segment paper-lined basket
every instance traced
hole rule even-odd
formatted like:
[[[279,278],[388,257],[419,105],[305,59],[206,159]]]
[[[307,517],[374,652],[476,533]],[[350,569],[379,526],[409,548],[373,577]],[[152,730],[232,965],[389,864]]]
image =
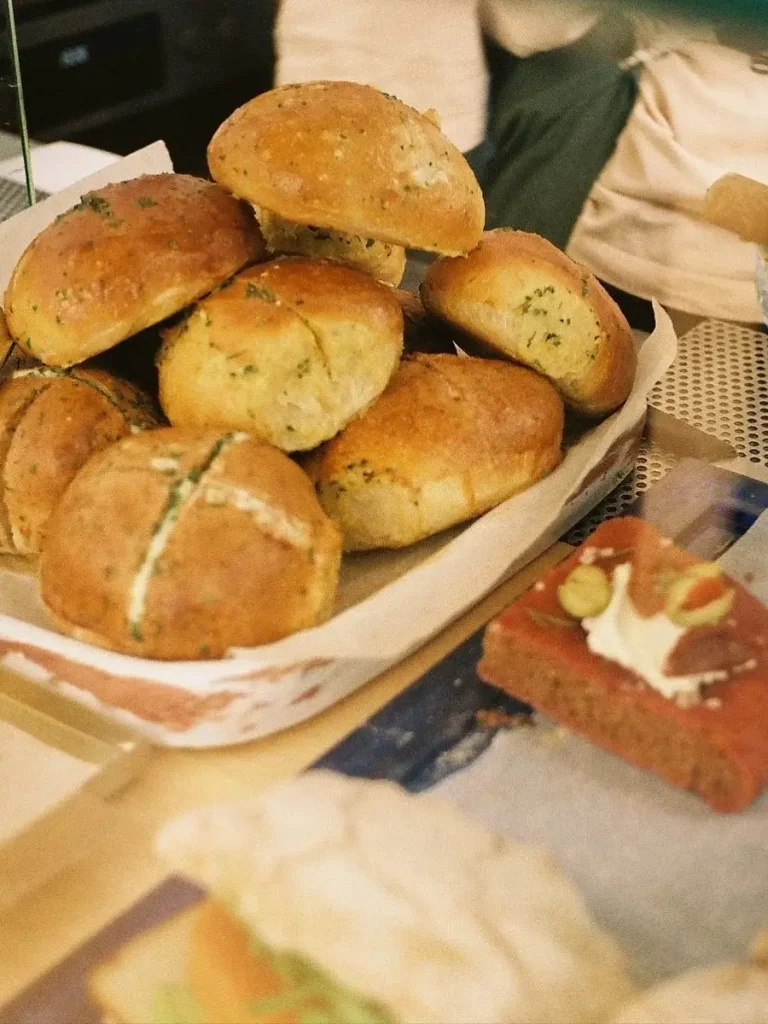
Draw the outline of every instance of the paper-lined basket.
[[[633,466],[642,431],[648,393],[674,359],[677,342],[667,315],[656,305],[656,329],[641,347],[637,377],[630,397],[620,411],[588,431],[569,447],[562,465],[547,478],[473,522],[405,550],[348,556],[343,565],[338,613],[325,624],[260,648],[233,651],[230,658],[212,662],[158,662],[117,654],[65,637],[53,630],[42,607],[34,574],[12,558],[0,563],[0,656],[5,667],[134,726],[160,745],[198,747],[235,744],[286,728],[329,707],[410,653],[554,542],[620,482]],[[40,230],[92,188],[145,173],[166,173],[173,169],[163,143],[158,143],[128,157],[0,226],[0,286],[4,287],[21,252]]]

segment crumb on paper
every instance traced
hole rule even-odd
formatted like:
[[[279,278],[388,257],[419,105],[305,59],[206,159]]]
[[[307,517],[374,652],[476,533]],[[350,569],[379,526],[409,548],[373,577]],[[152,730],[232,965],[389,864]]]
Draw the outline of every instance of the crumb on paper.
[[[538,733],[541,744],[548,750],[553,750],[558,749],[565,745],[571,734],[567,729],[561,726],[556,727],[544,730],[539,730]]]
[[[434,762],[434,767],[437,778],[442,778],[471,764],[485,748],[487,743],[487,736],[481,731],[468,734],[456,744],[438,755]]]
[[[509,713],[496,709],[485,708],[477,710],[475,717],[479,726],[486,729],[502,729],[509,730],[534,726],[532,715],[524,712]]]

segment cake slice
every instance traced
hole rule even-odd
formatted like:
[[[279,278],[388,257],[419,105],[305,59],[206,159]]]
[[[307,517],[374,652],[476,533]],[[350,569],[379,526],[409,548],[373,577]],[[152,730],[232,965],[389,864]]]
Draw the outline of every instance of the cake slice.
[[[768,611],[743,588],[720,572],[720,568],[676,547],[648,522],[628,517],[604,522],[574,554],[554,569],[487,627],[478,674],[484,679],[597,744],[681,788],[693,790],[716,811],[741,811],[756,797],[768,779]]]

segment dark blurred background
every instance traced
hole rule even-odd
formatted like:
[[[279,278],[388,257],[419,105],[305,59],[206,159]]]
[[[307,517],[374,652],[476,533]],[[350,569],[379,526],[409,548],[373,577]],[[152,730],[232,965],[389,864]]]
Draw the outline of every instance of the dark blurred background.
[[[240,104],[271,86],[274,63],[272,37],[276,0],[14,0],[29,130],[33,138],[42,141],[68,140],[102,148],[123,155],[160,138],[167,142],[177,171],[205,174],[205,147],[217,126]],[[7,75],[11,68],[0,66],[0,74]]]

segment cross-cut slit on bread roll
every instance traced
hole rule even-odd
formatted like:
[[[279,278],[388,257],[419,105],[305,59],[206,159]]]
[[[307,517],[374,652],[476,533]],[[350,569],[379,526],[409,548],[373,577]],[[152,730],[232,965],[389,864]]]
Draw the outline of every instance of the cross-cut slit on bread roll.
[[[174,314],[265,253],[263,240],[251,210],[213,183],[185,175],[167,174],[144,176],[110,185],[83,196],[80,203],[45,228],[22,254],[8,285],[4,300],[9,331],[26,352],[48,365],[65,367],[80,363]]]
[[[343,432],[308,458],[306,465],[324,508],[342,530],[347,551],[406,546],[485,511],[548,474],[560,462],[564,406],[550,382],[531,371],[502,361],[437,354],[418,354],[405,358],[386,391],[363,416],[350,423]]]
[[[235,195],[290,222],[371,238],[395,246],[453,254],[469,251],[478,241],[484,225],[484,205],[480,187],[465,158],[429,117],[369,86],[348,82],[322,81],[281,86],[255,98],[233,113],[219,128],[208,147],[208,162],[212,177]]]
[[[293,254],[316,258],[333,259],[389,285],[396,286],[402,281],[406,262],[405,250],[401,247],[370,238],[338,231],[290,222],[265,209],[257,209],[257,215],[267,248],[272,254]]]
[[[263,644],[322,621],[332,612],[341,551],[340,536],[319,505],[308,478],[290,459],[263,441],[241,432],[197,432],[168,428],[126,438],[94,458],[73,480],[51,519],[41,559],[41,593],[46,609],[64,632],[89,642],[139,656],[172,659],[222,657],[229,647]]]
[[[90,457],[131,432],[157,426],[157,414],[146,396],[127,383],[102,370],[83,367],[73,372],[38,367],[18,371],[0,387],[0,552],[26,555],[38,554],[52,512],[68,484]]]
[[[248,269],[198,305],[187,320],[167,330],[159,364],[160,401],[169,420],[179,426],[210,427],[215,426],[247,430],[286,451],[309,450],[334,435],[383,391],[400,359],[403,341],[403,314],[393,290],[360,273],[330,261],[287,257]]]
[[[437,260],[428,270],[420,293],[426,307],[493,350],[535,369],[550,379],[573,409],[587,415],[604,415],[621,405],[629,395],[636,371],[636,354],[631,330],[619,308],[589,270],[577,264],[545,239],[520,231],[499,229],[485,233],[479,245],[465,257]]]

